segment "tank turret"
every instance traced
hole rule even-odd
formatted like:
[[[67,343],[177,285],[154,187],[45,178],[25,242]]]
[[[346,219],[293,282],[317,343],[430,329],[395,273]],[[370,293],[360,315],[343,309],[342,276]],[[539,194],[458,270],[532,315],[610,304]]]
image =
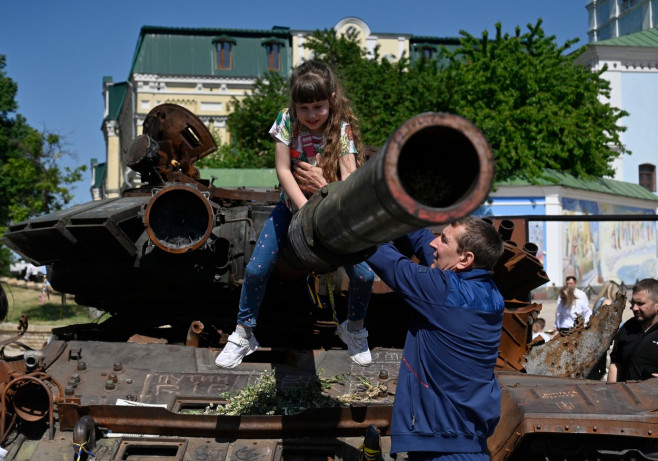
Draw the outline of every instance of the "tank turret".
[[[140,173],[143,185],[124,191],[122,197],[89,202],[10,226],[3,243],[36,265],[49,265],[49,280],[54,290],[75,295],[76,302],[116,314],[157,311],[160,316],[186,311],[195,312],[201,319],[205,310],[216,316],[218,303],[224,306],[227,317],[232,317],[244,272],[256,238],[280,194],[280,190],[225,188],[200,178],[194,163],[217,148],[208,130],[190,111],[170,103],[155,107],[145,118],[143,134],[137,137],[123,155],[125,163]],[[318,191],[294,217],[289,230],[289,241],[276,272],[284,279],[296,279],[307,273],[327,273],[348,263],[365,259],[379,244],[397,238],[415,228],[444,224],[473,212],[485,199],[493,182],[494,160],[488,144],[480,130],[461,116],[438,113],[422,113],[404,122],[389,138],[383,147],[345,181],[333,183]]]

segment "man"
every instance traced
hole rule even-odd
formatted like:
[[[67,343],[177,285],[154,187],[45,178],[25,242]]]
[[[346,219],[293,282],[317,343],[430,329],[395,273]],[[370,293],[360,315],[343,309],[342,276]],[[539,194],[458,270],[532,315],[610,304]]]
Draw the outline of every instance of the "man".
[[[473,217],[466,217],[446,226],[438,238],[428,229],[415,231],[400,239],[400,246],[413,249],[421,264],[414,263],[391,244],[383,244],[367,261],[380,278],[413,308],[398,379],[391,429],[391,453],[407,452],[411,461],[430,460],[440,456],[442,461],[489,460],[486,442],[500,419],[500,389],[494,374],[502,328],[504,301],[493,281],[490,272],[503,253],[503,242],[492,224]],[[320,169],[300,164],[293,173],[303,191],[315,192],[326,184]]]
[[[585,292],[581,290],[576,287],[576,277],[571,275],[566,277],[566,286],[572,288],[576,297],[576,299],[581,299],[586,301],[588,305],[589,305],[587,296]]]
[[[633,289],[631,301],[631,307],[634,317],[625,322],[617,333],[610,357],[611,362],[608,372],[608,382],[618,382],[630,380],[642,380],[658,376],[658,325],[658,279],[647,278],[636,283]]]
[[[490,272],[503,252],[503,242],[492,225],[476,217],[465,217],[447,226],[437,238],[428,228],[413,232],[402,238],[400,243],[413,249],[421,264],[414,263],[391,244],[383,244],[367,261],[378,276],[413,308],[399,373],[391,427],[391,453],[407,452],[410,460],[430,460],[440,456],[442,460],[489,460],[486,442],[500,419],[500,389],[494,373],[503,322],[504,301],[493,281]]]

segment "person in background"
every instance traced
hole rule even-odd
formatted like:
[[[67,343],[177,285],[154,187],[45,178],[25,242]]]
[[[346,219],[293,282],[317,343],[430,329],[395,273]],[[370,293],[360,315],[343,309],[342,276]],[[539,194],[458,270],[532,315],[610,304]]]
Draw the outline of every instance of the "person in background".
[[[639,281],[634,286],[630,303],[634,317],[626,321],[620,328],[616,335],[610,357],[611,362],[608,371],[607,382],[620,382],[630,380],[642,380],[658,377],[658,279],[648,278]]]
[[[609,305],[613,303],[615,299],[616,295],[620,288],[619,284],[614,281],[609,281],[605,282],[601,288],[597,297],[594,301],[592,310],[593,314],[596,314],[599,308],[603,305]]]
[[[581,290],[576,287],[576,277],[571,275],[566,277],[565,282],[566,282],[566,286],[572,288],[574,292],[574,294],[577,299],[581,299],[585,300],[588,304],[588,298],[585,292]]]
[[[569,286],[565,286],[560,289],[559,295],[559,299],[556,310],[555,328],[562,333],[570,330],[574,326],[577,316],[582,316],[584,325],[588,322],[591,315],[591,311],[585,299],[576,297],[574,288]]]
[[[533,340],[539,336],[541,336],[545,341],[549,341],[551,339],[551,335],[544,331],[545,325],[546,323],[544,318],[539,317],[533,322],[532,329],[532,338]]]
[[[257,351],[259,344],[252,331],[256,324],[260,307],[270,275],[274,269],[281,249],[286,244],[288,230],[293,214],[304,206],[311,194],[303,191],[293,175],[292,168],[295,163],[306,163],[319,166],[326,181],[331,182],[344,180],[365,162],[356,118],[342,88],[329,67],[316,61],[306,61],[298,66],[291,75],[290,88],[290,106],[280,112],[269,132],[275,140],[275,164],[278,178],[283,190],[281,201],[275,207],[263,228],[246,270],[240,298],[236,329],[228,338],[228,342],[216,359],[214,364],[223,368],[233,368],[240,364],[245,356]],[[364,326],[364,320],[374,280],[374,274],[365,262],[343,267],[349,279],[347,320],[338,325],[339,338],[347,345],[350,358],[359,365],[368,366],[372,361],[367,339],[368,333]]]
[[[402,356],[391,424],[391,453],[407,452],[410,461],[439,459],[469,461],[489,460],[486,440],[493,432],[500,418],[501,391],[494,373],[502,329],[504,301],[493,280],[491,271],[503,252],[503,241],[492,224],[468,215],[447,225],[437,238],[428,228],[410,232],[398,242],[403,248],[411,248],[421,263],[416,263],[403,254],[391,243],[384,243],[367,261],[378,276],[413,309]]]

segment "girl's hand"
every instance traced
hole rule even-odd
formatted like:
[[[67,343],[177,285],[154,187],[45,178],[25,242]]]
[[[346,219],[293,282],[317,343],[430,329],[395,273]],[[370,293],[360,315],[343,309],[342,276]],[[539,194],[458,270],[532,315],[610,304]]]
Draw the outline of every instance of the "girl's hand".
[[[312,166],[311,164],[304,162],[295,162],[293,170],[293,175],[297,181],[301,190],[306,192],[315,193],[323,187],[328,184],[323,175],[322,169],[318,166]],[[321,161],[321,156],[318,154],[318,165]]]

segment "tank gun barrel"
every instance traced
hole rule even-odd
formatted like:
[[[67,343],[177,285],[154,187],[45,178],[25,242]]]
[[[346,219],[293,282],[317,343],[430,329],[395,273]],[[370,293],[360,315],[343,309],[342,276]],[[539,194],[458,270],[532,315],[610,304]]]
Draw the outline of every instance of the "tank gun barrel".
[[[486,138],[476,126],[460,116],[442,113],[422,113],[406,121],[389,138],[383,147],[363,166],[343,181],[330,184],[315,194],[293,218],[289,230],[289,242],[282,256],[289,265],[299,270],[320,272],[333,270],[340,266],[365,259],[381,243],[396,239],[414,229],[448,223],[472,213],[487,197],[493,180],[494,159]]]
[[[378,244],[395,239],[414,229],[448,223],[473,212],[487,197],[493,180],[494,162],[491,150],[482,132],[469,121],[456,115],[440,113],[422,113],[408,120],[399,127],[375,155],[345,180],[329,184],[313,195],[304,207],[294,215],[289,229],[288,243],[282,252],[282,262],[295,270],[306,272],[330,272],[341,266],[363,260],[373,252]],[[160,248],[171,253],[183,253],[197,249],[209,238],[218,214],[208,196],[190,185],[182,184],[164,188],[155,194],[146,208],[144,221],[151,240]]]

